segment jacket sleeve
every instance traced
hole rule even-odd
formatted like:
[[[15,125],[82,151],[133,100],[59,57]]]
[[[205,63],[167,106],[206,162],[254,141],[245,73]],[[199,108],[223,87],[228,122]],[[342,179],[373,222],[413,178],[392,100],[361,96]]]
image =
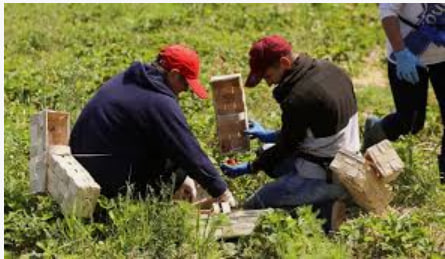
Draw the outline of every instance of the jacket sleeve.
[[[261,170],[265,171],[267,173],[271,172],[280,161],[295,152],[300,142],[305,138],[307,129],[309,125],[309,117],[311,113],[308,108],[309,107],[303,98],[299,98],[299,100],[292,101],[292,103],[286,103],[282,104],[282,127],[276,143],[272,148],[268,149],[259,156],[252,164],[252,168],[254,172]]]
[[[192,133],[187,123],[182,111],[176,101],[172,99],[166,99],[162,105],[157,105],[155,114],[155,119],[153,123],[157,123],[158,134],[164,150],[161,150],[169,157],[176,162],[178,166],[186,171],[189,176],[197,181],[212,197],[217,197],[224,193],[227,188],[227,185],[213,165],[205,153],[204,153],[195,137]]]

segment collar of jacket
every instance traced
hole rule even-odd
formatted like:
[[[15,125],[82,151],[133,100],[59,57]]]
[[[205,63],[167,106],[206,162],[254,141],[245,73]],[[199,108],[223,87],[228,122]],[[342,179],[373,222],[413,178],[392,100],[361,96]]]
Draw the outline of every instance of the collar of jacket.
[[[316,60],[304,53],[301,53],[295,60],[291,69],[286,72],[281,81],[275,88],[273,91],[273,95],[277,102],[280,103],[284,101],[292,89],[305,75],[307,71],[314,67]]]

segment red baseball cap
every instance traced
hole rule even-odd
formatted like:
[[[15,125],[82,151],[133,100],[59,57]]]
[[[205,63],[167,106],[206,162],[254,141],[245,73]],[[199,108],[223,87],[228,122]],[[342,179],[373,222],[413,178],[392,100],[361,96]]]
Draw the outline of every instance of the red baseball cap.
[[[282,37],[278,35],[270,35],[262,38],[254,43],[253,44],[249,52],[250,57],[249,62],[250,68],[250,72],[244,85],[248,87],[253,87],[257,85],[262,79],[264,75],[266,68],[276,62],[280,60],[281,57],[286,55],[290,53],[292,49],[291,45]]]
[[[193,50],[183,45],[176,44],[167,46],[162,49],[159,54],[160,58],[160,65],[167,70],[178,69],[180,74],[185,78],[191,89],[199,98],[204,99],[209,98],[206,90],[199,80],[199,74],[200,66],[199,57],[197,53]]]

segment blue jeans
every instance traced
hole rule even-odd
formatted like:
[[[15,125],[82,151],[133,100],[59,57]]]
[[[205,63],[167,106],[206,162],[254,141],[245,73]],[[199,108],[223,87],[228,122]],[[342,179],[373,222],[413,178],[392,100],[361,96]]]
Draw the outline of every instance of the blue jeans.
[[[295,164],[296,158],[288,158],[276,167],[273,174],[279,178],[276,181],[266,184],[249,197],[243,206],[246,209],[279,208],[291,208],[306,204],[321,203],[326,201],[333,200],[346,195],[345,190],[340,185],[327,183],[326,180],[322,179],[302,178],[298,173]]]

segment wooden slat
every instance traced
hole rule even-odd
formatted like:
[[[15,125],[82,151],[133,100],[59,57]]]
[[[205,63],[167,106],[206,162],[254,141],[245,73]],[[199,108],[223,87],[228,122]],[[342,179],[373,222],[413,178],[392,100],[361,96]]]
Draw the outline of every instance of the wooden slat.
[[[51,111],[47,111],[47,120],[48,130],[47,134],[48,138],[48,146],[57,145],[68,145],[69,140],[70,128],[69,117],[69,113],[63,112]]]
[[[366,150],[365,157],[371,164],[380,177],[382,178],[384,182],[388,183],[396,179],[404,168],[404,164],[391,144],[388,140],[384,140],[384,141],[372,146]]]
[[[29,162],[30,180],[30,191],[35,194],[38,193],[44,193],[46,190],[46,174],[48,165],[46,152],[44,152],[39,155],[32,156]]]
[[[50,151],[47,184],[48,191],[51,195],[60,205],[64,214],[73,214],[80,217],[88,217],[92,215],[98,198],[100,194],[100,187],[78,161],[73,157],[69,151],[69,147],[65,146],[59,147],[55,146],[60,150],[53,152]]]
[[[213,100],[216,116],[218,137],[220,150],[223,154],[234,151],[243,151],[249,149],[249,138],[242,133],[248,128],[247,112],[244,91],[242,87],[241,76],[240,74],[229,75],[212,77],[210,82],[212,86]]]
[[[239,237],[243,236],[247,236],[252,234],[256,224],[259,217],[264,214],[272,211],[272,209],[265,209],[263,210],[243,210],[233,211],[227,214],[228,219],[229,219],[227,223],[216,229],[215,234],[216,239],[226,239]],[[201,215],[201,225],[205,225],[206,220],[213,220],[219,215]],[[209,231],[209,229],[206,230]]]

